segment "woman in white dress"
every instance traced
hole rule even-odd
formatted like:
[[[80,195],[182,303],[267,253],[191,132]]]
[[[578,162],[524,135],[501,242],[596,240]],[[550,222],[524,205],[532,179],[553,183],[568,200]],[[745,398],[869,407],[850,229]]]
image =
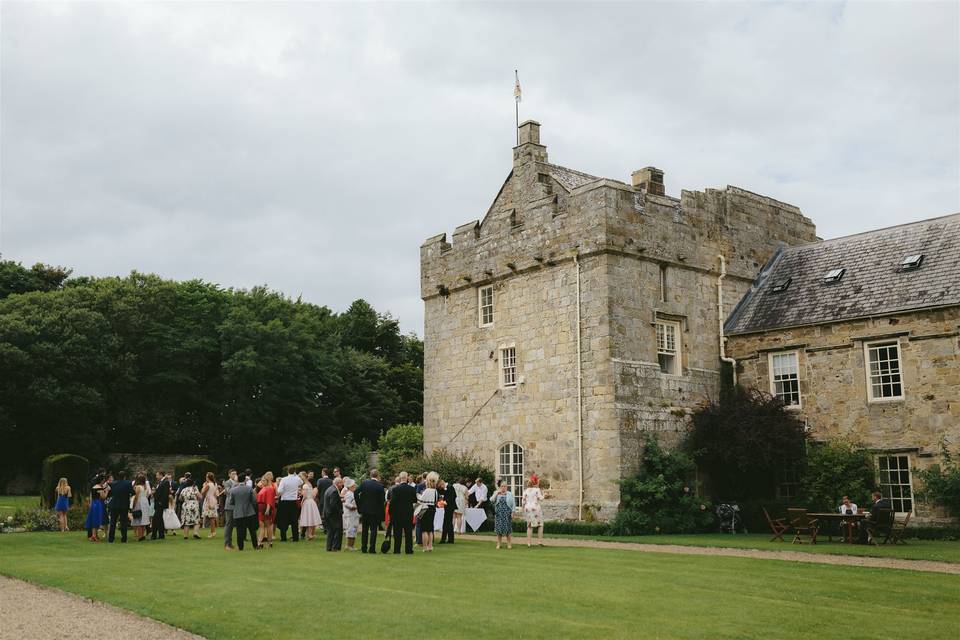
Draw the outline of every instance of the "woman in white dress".
[[[304,535],[307,540],[314,540],[316,527],[320,525],[320,515],[316,500],[316,491],[310,483],[305,481],[300,489],[301,503],[301,509],[299,522],[299,526],[305,531]]]
[[[534,475],[530,477],[522,497],[522,503],[523,511],[527,524],[527,546],[532,547],[532,529],[538,527],[538,542],[539,546],[543,546],[543,516],[541,502],[545,497],[539,487],[539,478]]]
[[[348,477],[344,479],[343,502],[343,528],[347,541],[346,551],[351,551],[355,550],[354,546],[359,524],[359,515],[357,505],[355,498],[356,481]]]
[[[468,505],[468,490],[462,478],[456,481],[453,486],[456,493],[456,502],[454,514],[454,531],[457,533],[464,533],[464,517],[465,511]]]

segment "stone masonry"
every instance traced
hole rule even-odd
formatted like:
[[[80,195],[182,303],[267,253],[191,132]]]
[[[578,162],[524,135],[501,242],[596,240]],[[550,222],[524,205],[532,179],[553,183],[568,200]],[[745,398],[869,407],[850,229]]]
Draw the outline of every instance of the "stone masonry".
[[[520,126],[520,144],[513,149],[513,167],[483,220],[458,226],[449,242],[445,233],[429,238],[421,247],[421,295],[425,305],[424,426],[426,448],[472,453],[502,474],[515,471],[500,453],[504,445],[523,447],[522,477],[535,472],[550,482],[546,517],[612,517],[619,502],[619,480],[636,469],[644,433],[651,433],[670,445],[696,405],[718,394],[720,321],[750,288],[756,274],[782,243],[793,245],[816,241],[814,225],[794,206],[735,187],[681,192],[680,199],[665,195],[663,173],[652,166],[633,173],[631,185],[550,164],[537,122],[529,121]],[[676,323],[679,368],[665,373],[658,359],[657,322]],[[493,322],[480,327],[480,288],[493,286]],[[513,348],[516,354],[516,385],[504,384],[502,350]],[[724,307],[718,310],[720,255],[725,258]]]

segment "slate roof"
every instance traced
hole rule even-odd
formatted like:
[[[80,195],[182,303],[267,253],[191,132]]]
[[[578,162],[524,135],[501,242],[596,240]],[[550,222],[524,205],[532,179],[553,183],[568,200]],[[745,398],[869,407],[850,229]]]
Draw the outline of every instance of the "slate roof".
[[[781,246],[726,321],[725,332],[731,334],[756,332],[779,328],[839,321],[889,313],[960,304],[960,213],[799,246]],[[903,270],[900,265],[905,256],[923,254],[921,266],[914,270]],[[830,269],[846,269],[838,282],[825,283],[823,278]],[[790,285],[778,293],[773,289],[788,280]]]
[[[588,174],[557,165],[547,164],[550,169],[550,175],[563,185],[568,189],[573,189],[593,181],[599,180],[599,177]]]

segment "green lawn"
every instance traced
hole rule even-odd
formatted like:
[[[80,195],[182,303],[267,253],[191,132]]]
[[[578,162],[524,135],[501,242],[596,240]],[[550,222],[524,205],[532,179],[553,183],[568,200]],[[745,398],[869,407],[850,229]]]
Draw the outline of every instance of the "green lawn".
[[[0,496],[0,517],[5,517],[13,514],[17,509],[24,508],[31,508],[39,506],[39,496]]]
[[[67,590],[118,605],[211,638],[300,638],[308,636],[390,638],[760,638],[804,636],[876,639],[909,637],[942,639],[960,627],[959,577],[939,574],[735,558],[718,558],[574,548],[525,548],[496,551],[490,542],[464,542],[408,557],[324,553],[320,542],[279,545],[265,552],[224,553],[219,540],[150,542],[107,545],[86,543],[81,532],[0,535],[0,573]]]
[[[794,551],[826,554],[867,556],[960,563],[960,541],[930,540],[907,540],[906,544],[890,545],[862,545],[841,543],[835,536],[831,543],[825,536],[815,544],[791,544],[791,537],[784,535],[785,542],[771,542],[768,534],[710,534],[630,536],[616,537],[554,534],[545,537],[596,540],[614,542],[631,542],[649,544],[665,544],[690,546],[722,547],[774,551]],[[516,534],[519,540],[525,541],[525,534]]]

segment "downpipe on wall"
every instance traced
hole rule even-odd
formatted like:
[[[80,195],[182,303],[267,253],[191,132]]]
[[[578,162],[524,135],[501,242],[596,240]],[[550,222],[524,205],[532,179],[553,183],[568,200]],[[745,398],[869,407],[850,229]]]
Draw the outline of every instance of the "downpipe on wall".
[[[579,261],[579,257],[576,253],[573,258],[576,269],[576,311],[577,375],[577,436],[578,458],[578,520],[582,520],[583,515],[584,495],[583,466],[583,438],[582,375],[581,318],[581,265]]]

